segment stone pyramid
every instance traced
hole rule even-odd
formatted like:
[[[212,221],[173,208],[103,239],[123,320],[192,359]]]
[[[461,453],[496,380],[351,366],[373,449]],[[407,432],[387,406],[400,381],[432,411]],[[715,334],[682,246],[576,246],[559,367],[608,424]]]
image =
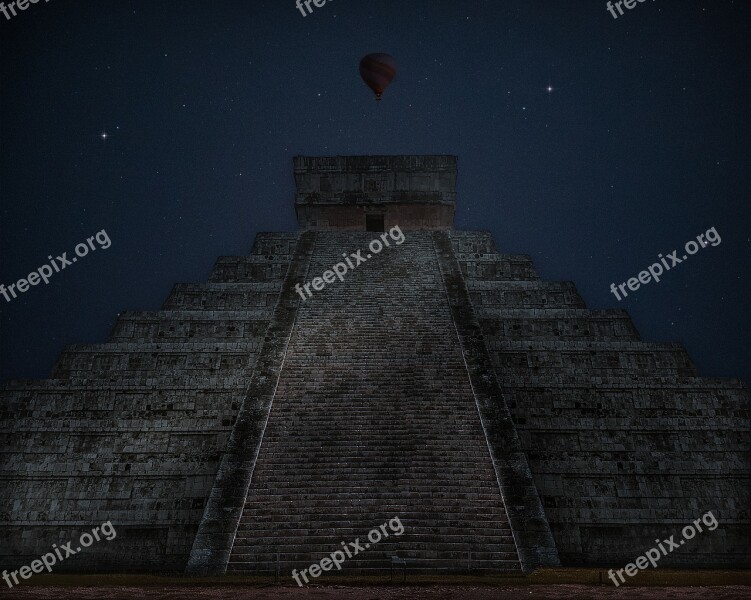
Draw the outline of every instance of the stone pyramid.
[[[2,390],[1,565],[15,568],[107,520],[117,527],[118,538],[70,558],[58,570],[182,572],[197,575],[265,573],[305,568],[396,518],[404,527],[344,562],[344,572],[387,571],[394,555],[406,560],[409,570],[525,573],[542,566],[623,565],[711,509],[719,529],[665,558],[663,564],[728,568],[749,565],[748,391],[740,381],[700,378],[681,345],[643,343],[625,310],[588,310],[571,282],[541,282],[528,256],[499,254],[489,233],[453,230],[457,160],[451,156],[296,157],[298,233],[259,233],[249,256],[219,258],[206,284],[177,284],[160,311],[121,313],[107,343],[66,348],[47,381],[8,383]],[[340,280],[324,274],[350,261]]]

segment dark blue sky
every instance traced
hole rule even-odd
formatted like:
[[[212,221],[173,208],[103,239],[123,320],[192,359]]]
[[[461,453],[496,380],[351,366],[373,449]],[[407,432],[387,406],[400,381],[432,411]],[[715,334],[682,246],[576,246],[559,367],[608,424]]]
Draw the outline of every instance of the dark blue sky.
[[[473,1],[333,0],[303,19],[292,0],[270,2],[222,1],[53,0],[38,3],[9,21],[0,15],[0,283],[8,285],[105,228],[113,246],[92,253],[9,304],[0,296],[0,379],[45,377],[66,344],[104,341],[122,309],[158,309],[175,281],[204,281],[218,255],[247,254],[257,231],[294,230],[292,159],[293,155],[444,153],[460,156],[458,228],[491,230],[501,252],[531,254],[543,278],[574,280],[590,308],[627,307],[646,341],[684,341],[703,375],[751,377],[749,349],[749,257],[751,215],[749,211],[749,30],[751,2],[737,0],[643,2],[615,21],[602,1],[514,0]],[[609,291],[610,283],[621,283],[713,226],[723,243],[705,249],[619,303]],[[384,51],[396,57],[400,72],[379,106],[357,75],[361,55]]]

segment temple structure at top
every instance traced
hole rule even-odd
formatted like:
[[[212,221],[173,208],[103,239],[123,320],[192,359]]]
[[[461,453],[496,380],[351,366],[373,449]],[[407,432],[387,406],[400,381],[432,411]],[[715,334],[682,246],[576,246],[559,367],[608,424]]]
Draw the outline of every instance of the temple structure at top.
[[[294,172],[297,189],[295,204],[299,224],[302,229],[323,230],[381,231],[397,225],[404,229],[453,229],[456,196],[457,160],[456,156],[440,155],[436,156],[372,156],[298,157],[294,158]]]

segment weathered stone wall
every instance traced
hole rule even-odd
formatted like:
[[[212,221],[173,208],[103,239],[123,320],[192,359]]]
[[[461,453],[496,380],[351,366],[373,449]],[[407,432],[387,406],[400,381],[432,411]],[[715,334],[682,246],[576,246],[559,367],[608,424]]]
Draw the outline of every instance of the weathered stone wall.
[[[682,345],[643,343],[625,311],[589,311],[571,283],[534,281],[531,262],[496,253],[491,236],[478,232],[452,232],[452,238],[509,407],[528,458],[564,565],[625,565],[655,545],[655,539],[666,539],[710,510],[721,524],[716,531],[703,533],[663,559],[660,564],[723,567],[749,566],[749,401],[747,388],[738,380],[700,379]]]
[[[64,351],[53,371],[53,379],[37,382],[12,382],[0,391],[3,442],[0,458],[0,564],[4,569],[23,565],[107,521],[116,526],[117,536],[112,542],[101,541],[55,567],[56,571],[74,570],[179,572],[184,569],[220,460],[240,408],[297,238],[296,234],[259,234],[250,257],[219,260],[207,285],[176,285],[162,311],[124,313],[119,317],[107,344],[73,346]]]
[[[456,193],[457,161],[456,156],[437,155],[433,156],[365,156],[309,157],[299,156],[294,158],[294,171],[297,188],[296,204],[330,204],[409,203],[455,203]]]
[[[387,229],[398,224],[402,229],[447,229],[452,227],[456,194],[457,161],[455,156],[411,156],[341,157],[295,157],[295,178],[297,189],[295,205],[299,224],[302,229],[325,230],[365,230],[365,215],[373,212],[384,215]]]
[[[368,205],[358,204],[349,206],[337,205],[298,205],[297,210],[298,221],[302,229],[322,231],[331,230],[366,231],[366,214],[383,214],[385,231],[397,225],[404,231],[413,230],[434,230],[451,228],[454,220],[454,206],[445,204],[374,204]]]

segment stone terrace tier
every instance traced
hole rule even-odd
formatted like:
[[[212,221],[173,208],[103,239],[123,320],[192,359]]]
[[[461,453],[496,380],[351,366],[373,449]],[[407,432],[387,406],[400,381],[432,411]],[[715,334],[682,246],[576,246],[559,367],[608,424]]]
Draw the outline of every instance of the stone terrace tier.
[[[71,346],[62,354],[53,371],[53,379],[39,382],[12,382],[0,390],[3,441],[0,463],[0,501],[2,509],[0,565],[16,568],[75,538],[82,532],[111,519],[118,532],[117,541],[103,543],[56,566],[56,570],[137,571],[183,571],[223,453],[239,411],[298,240],[298,234],[258,234],[250,257],[217,261],[209,284],[177,284],[162,311],[128,312],[120,315],[107,344]]]
[[[455,249],[502,387],[529,461],[563,563],[569,565],[624,565],[654,545],[654,540],[667,538],[711,510],[721,526],[661,560],[661,564],[715,567],[749,566],[749,534],[748,391],[739,380],[701,379],[681,344],[642,343],[626,311],[588,311],[572,283],[503,281],[487,264],[502,264],[508,258],[495,252],[492,238],[485,232],[452,232]]]

